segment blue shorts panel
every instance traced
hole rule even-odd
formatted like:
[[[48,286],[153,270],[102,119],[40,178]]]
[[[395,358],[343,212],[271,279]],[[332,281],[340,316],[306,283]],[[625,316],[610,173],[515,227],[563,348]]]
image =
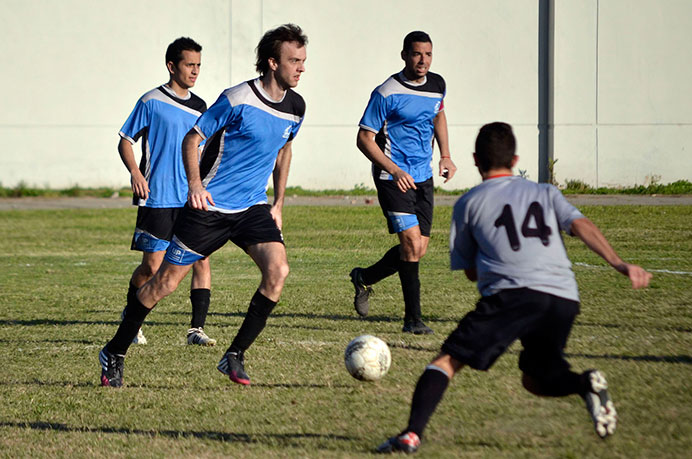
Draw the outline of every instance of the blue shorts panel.
[[[192,264],[201,259],[205,258],[205,256],[193,251],[186,246],[174,236],[167,251],[164,259],[168,262],[175,265],[186,266]]]
[[[142,206],[138,208],[135,232],[134,233],[131,244],[131,250],[136,250],[146,252],[156,252],[166,250],[172,238],[175,224],[182,208],[153,208]]]
[[[377,191],[380,205],[387,222],[389,233],[398,233],[414,226],[418,225],[422,236],[430,237],[431,232],[434,201],[434,188],[432,178],[416,184],[416,190],[410,189],[405,192],[401,191],[393,180],[381,180],[376,177],[374,181]],[[415,217],[415,221],[408,216],[401,221],[391,217],[393,215],[401,216],[408,215]]]
[[[131,246],[132,250],[136,250],[149,253],[163,251],[167,249],[170,243],[168,240],[158,238],[144,231],[137,228],[134,234]]]
[[[391,212],[391,210],[388,214],[388,218],[389,226],[393,229],[396,234],[405,230],[419,225],[419,222],[417,216],[413,214],[408,214],[397,212]]]

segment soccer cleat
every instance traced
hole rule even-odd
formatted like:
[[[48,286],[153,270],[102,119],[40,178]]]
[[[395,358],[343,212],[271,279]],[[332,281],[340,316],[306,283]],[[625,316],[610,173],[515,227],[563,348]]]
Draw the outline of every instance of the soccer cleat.
[[[202,346],[215,346],[217,340],[208,337],[201,327],[197,328],[192,328],[188,329],[187,334],[187,344],[190,345],[194,344]]]
[[[137,334],[131,343],[145,345],[147,344],[147,340],[145,336],[143,334],[141,328],[140,328],[137,333]]]
[[[374,292],[371,287],[364,284],[361,274],[362,269],[357,267],[351,271],[350,276],[355,289],[354,304],[355,309],[358,314],[363,317],[367,316],[369,311],[369,295]]]
[[[600,371],[594,370],[590,370],[585,372],[588,378],[589,390],[584,396],[587,409],[593,421],[596,432],[601,438],[605,438],[610,435],[614,434],[617,423],[617,414],[613,403],[608,393],[608,384],[604,376]]]
[[[116,387],[121,387],[123,383],[124,363],[124,355],[112,354],[104,347],[99,354],[99,360],[102,368],[101,377],[101,386]]]
[[[417,434],[413,432],[408,432],[389,438],[389,439],[377,447],[376,452],[386,454],[396,452],[403,452],[407,454],[411,454],[416,452],[420,445],[420,440]]]
[[[420,320],[413,322],[405,322],[401,332],[412,333],[416,335],[425,334],[432,334],[435,332],[421,321]]]
[[[244,369],[244,352],[226,352],[220,361],[217,367],[220,372],[228,376],[232,382],[244,385],[250,385],[250,379]]]
[[[132,341],[133,344],[138,344],[145,345],[147,344],[147,340],[145,336],[144,336],[140,327],[138,330],[137,334],[133,340]],[[124,320],[125,312],[127,308],[127,306],[121,313],[120,317],[121,321]]]

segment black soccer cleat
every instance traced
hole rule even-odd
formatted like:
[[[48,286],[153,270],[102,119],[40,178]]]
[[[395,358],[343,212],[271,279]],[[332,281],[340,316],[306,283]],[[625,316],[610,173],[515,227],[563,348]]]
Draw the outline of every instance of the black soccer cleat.
[[[123,384],[124,362],[124,355],[112,354],[104,347],[99,354],[99,360],[102,368],[101,377],[101,386],[114,387],[121,387]]]
[[[420,320],[412,322],[405,322],[401,332],[407,333],[411,333],[416,335],[427,334],[432,334],[435,332]]]
[[[354,302],[354,306],[357,313],[362,317],[367,316],[369,311],[369,295],[373,292],[372,288],[363,282],[361,273],[363,269],[356,267],[351,271],[350,276],[355,289]]]
[[[614,434],[617,423],[617,414],[613,403],[608,393],[608,383],[604,376],[600,371],[594,370],[590,370],[584,373],[587,376],[589,389],[583,397],[586,403],[587,410],[591,417],[597,434],[604,439],[608,436]]]
[[[416,453],[421,443],[417,434],[413,432],[407,432],[390,438],[376,448],[376,453],[387,454],[397,452],[402,452],[408,454]]]
[[[217,368],[220,372],[229,377],[231,381],[243,385],[250,385],[250,379],[244,368],[244,353],[242,352],[226,352],[218,364]]]

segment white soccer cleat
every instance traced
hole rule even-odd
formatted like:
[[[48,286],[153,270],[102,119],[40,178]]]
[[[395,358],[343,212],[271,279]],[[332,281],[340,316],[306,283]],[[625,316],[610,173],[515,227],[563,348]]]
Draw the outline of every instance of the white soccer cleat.
[[[146,345],[147,344],[147,340],[145,336],[143,334],[141,328],[140,328],[132,342],[134,344]]]
[[[217,340],[208,337],[201,327],[199,328],[192,328],[188,329],[187,336],[187,341],[188,345],[196,344],[202,346],[215,346]]]
[[[608,393],[608,383],[601,371],[593,370],[588,373],[590,389],[584,396],[587,409],[592,418],[596,432],[601,438],[605,438],[610,435],[614,434],[617,423],[617,414],[613,403]]]

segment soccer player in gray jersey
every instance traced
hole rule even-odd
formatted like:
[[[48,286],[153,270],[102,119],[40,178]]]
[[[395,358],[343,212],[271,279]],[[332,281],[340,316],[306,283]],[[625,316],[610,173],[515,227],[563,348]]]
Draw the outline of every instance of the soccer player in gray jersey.
[[[559,231],[578,237],[619,272],[628,276],[634,289],[647,287],[652,275],[640,267],[622,261],[596,226],[567,201],[553,185],[534,183],[511,174],[517,160],[515,139],[510,125],[497,122],[482,127],[476,140],[474,159],[483,181],[460,198],[454,207],[450,238],[451,269],[464,271],[469,280],[476,281],[481,297],[474,310],[468,313],[444,342],[441,351],[425,369],[414,391],[408,425],[400,434],[389,439],[378,447],[379,452],[401,451],[411,453],[418,449],[423,431],[453,376],[464,366],[487,371],[499,356],[518,338],[524,346],[519,358],[523,386],[534,395],[556,397],[578,394],[583,398],[598,435],[603,438],[614,433],[617,420],[615,408],[607,390],[608,384],[603,374],[595,369],[580,373],[573,372],[564,357],[564,349],[574,320],[579,311],[579,300],[576,282]]]

